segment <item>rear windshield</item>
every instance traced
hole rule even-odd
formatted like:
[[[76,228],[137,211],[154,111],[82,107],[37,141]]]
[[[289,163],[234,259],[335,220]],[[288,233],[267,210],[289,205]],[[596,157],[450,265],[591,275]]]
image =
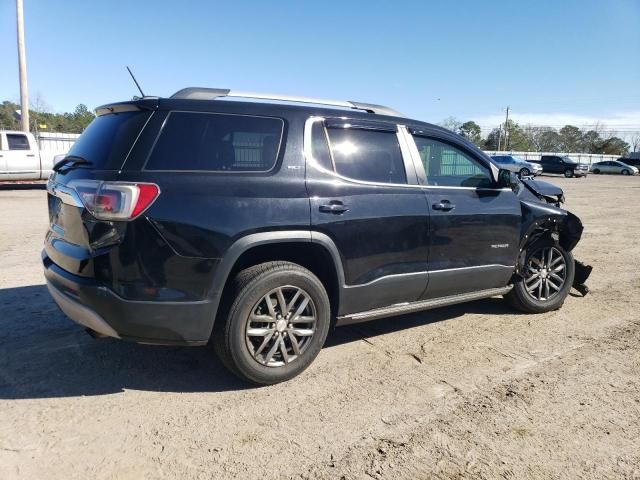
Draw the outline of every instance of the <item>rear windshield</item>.
[[[276,162],[284,128],[283,120],[276,118],[212,113],[178,112],[171,112],[151,154],[145,167],[146,170],[197,171],[260,172],[272,170]]]
[[[129,111],[100,116],[94,119],[74,144],[68,154],[80,157],[90,162],[89,168],[103,170],[120,169],[130,149],[151,113],[146,111]]]

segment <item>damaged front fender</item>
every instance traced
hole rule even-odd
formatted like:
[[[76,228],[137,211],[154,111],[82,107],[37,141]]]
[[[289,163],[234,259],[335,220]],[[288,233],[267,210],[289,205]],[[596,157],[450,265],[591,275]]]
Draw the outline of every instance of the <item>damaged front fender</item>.
[[[546,196],[528,186],[517,193],[520,198],[522,213],[521,235],[516,273],[521,276],[526,262],[527,252],[549,245],[560,245],[566,252],[571,252],[580,240],[584,228],[579,218],[575,215],[557,206],[560,202],[552,204]],[[573,286],[584,295],[589,291],[584,284],[591,273],[592,267],[575,260],[575,275]],[[560,192],[558,199],[563,198],[562,192],[559,188]]]

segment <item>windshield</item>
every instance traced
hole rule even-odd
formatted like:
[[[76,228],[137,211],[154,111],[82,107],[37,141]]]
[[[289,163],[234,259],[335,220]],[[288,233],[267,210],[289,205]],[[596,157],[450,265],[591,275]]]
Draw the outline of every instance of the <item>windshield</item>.
[[[523,159],[519,157],[515,156],[512,157],[515,163],[527,163],[526,160]]]
[[[567,156],[563,156],[562,159],[567,163],[578,163],[572,159],[571,158]]]
[[[141,111],[129,111],[120,113],[108,114],[95,118],[74,144],[67,155],[84,159],[89,163],[86,167],[101,170],[120,169],[135,140],[149,117],[151,112]]]
[[[492,158],[498,163],[507,164],[512,163],[511,157],[507,156],[493,156]]]

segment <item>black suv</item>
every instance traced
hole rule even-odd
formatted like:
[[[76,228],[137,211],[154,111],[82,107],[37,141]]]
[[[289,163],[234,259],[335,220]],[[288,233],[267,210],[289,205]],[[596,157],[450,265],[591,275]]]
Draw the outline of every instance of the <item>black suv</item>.
[[[589,165],[576,162],[567,156],[555,155],[542,155],[540,161],[529,161],[532,163],[537,163],[541,165],[543,173],[550,173],[563,174],[566,178],[577,177],[586,177],[589,170]]]
[[[363,103],[237,93],[221,89],[187,88],[168,98],[150,97],[98,107],[97,117],[55,169],[48,183],[50,225],[42,255],[49,292],[66,315],[95,334],[154,344],[213,345],[230,370],[253,383],[268,384],[289,379],[304,370],[320,351],[331,327],[500,295],[525,312],[543,312],[559,308],[580,274],[570,252],[582,236],[579,218],[559,207],[563,191],[543,182],[520,180],[496,167],[489,157],[469,142],[445,129],[404,117],[385,107]],[[235,96],[269,101],[229,100]]]

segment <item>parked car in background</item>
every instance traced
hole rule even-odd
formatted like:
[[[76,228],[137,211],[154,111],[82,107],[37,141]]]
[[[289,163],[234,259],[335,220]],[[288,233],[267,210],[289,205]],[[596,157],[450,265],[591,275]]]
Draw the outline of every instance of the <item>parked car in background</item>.
[[[571,252],[584,230],[577,216],[559,207],[564,195],[558,187],[531,179],[518,180],[513,173],[501,169],[470,141],[441,127],[409,119],[387,107],[366,103],[235,92],[226,89],[186,88],[167,98],[148,97],[99,107],[95,119],[56,168],[47,185],[50,222],[42,256],[47,286],[53,298],[69,318],[101,335],[145,343],[180,345],[213,345],[227,367],[243,379],[262,385],[287,380],[302,372],[319,353],[332,327],[502,295],[516,308],[533,314],[559,309],[573,286],[583,284],[590,270],[575,262]],[[223,101],[227,97],[269,101]]]
[[[491,157],[500,168],[516,173],[521,178],[531,176],[536,176],[542,173],[542,166],[539,164],[529,162],[519,157],[512,155],[492,155]]]
[[[635,156],[631,156],[633,157],[622,157],[617,159],[618,161],[626,164],[640,169],[640,156]],[[634,153],[638,155],[638,152],[634,152],[630,155],[634,155]]]
[[[567,156],[553,155],[543,155],[539,161],[529,160],[530,163],[540,164],[544,173],[550,173],[563,174],[566,178],[575,177],[586,177],[589,170],[589,165],[576,162]]]
[[[61,154],[69,148],[71,142],[60,142],[65,150],[51,150],[41,151],[38,142],[33,134],[20,131],[0,131],[0,181],[27,181],[46,180],[52,172],[56,154]]]
[[[639,171],[638,168],[627,164],[621,161],[616,160],[612,161],[605,161],[599,162],[592,164],[591,169],[592,173],[597,174],[612,174],[633,175],[638,174]]]

